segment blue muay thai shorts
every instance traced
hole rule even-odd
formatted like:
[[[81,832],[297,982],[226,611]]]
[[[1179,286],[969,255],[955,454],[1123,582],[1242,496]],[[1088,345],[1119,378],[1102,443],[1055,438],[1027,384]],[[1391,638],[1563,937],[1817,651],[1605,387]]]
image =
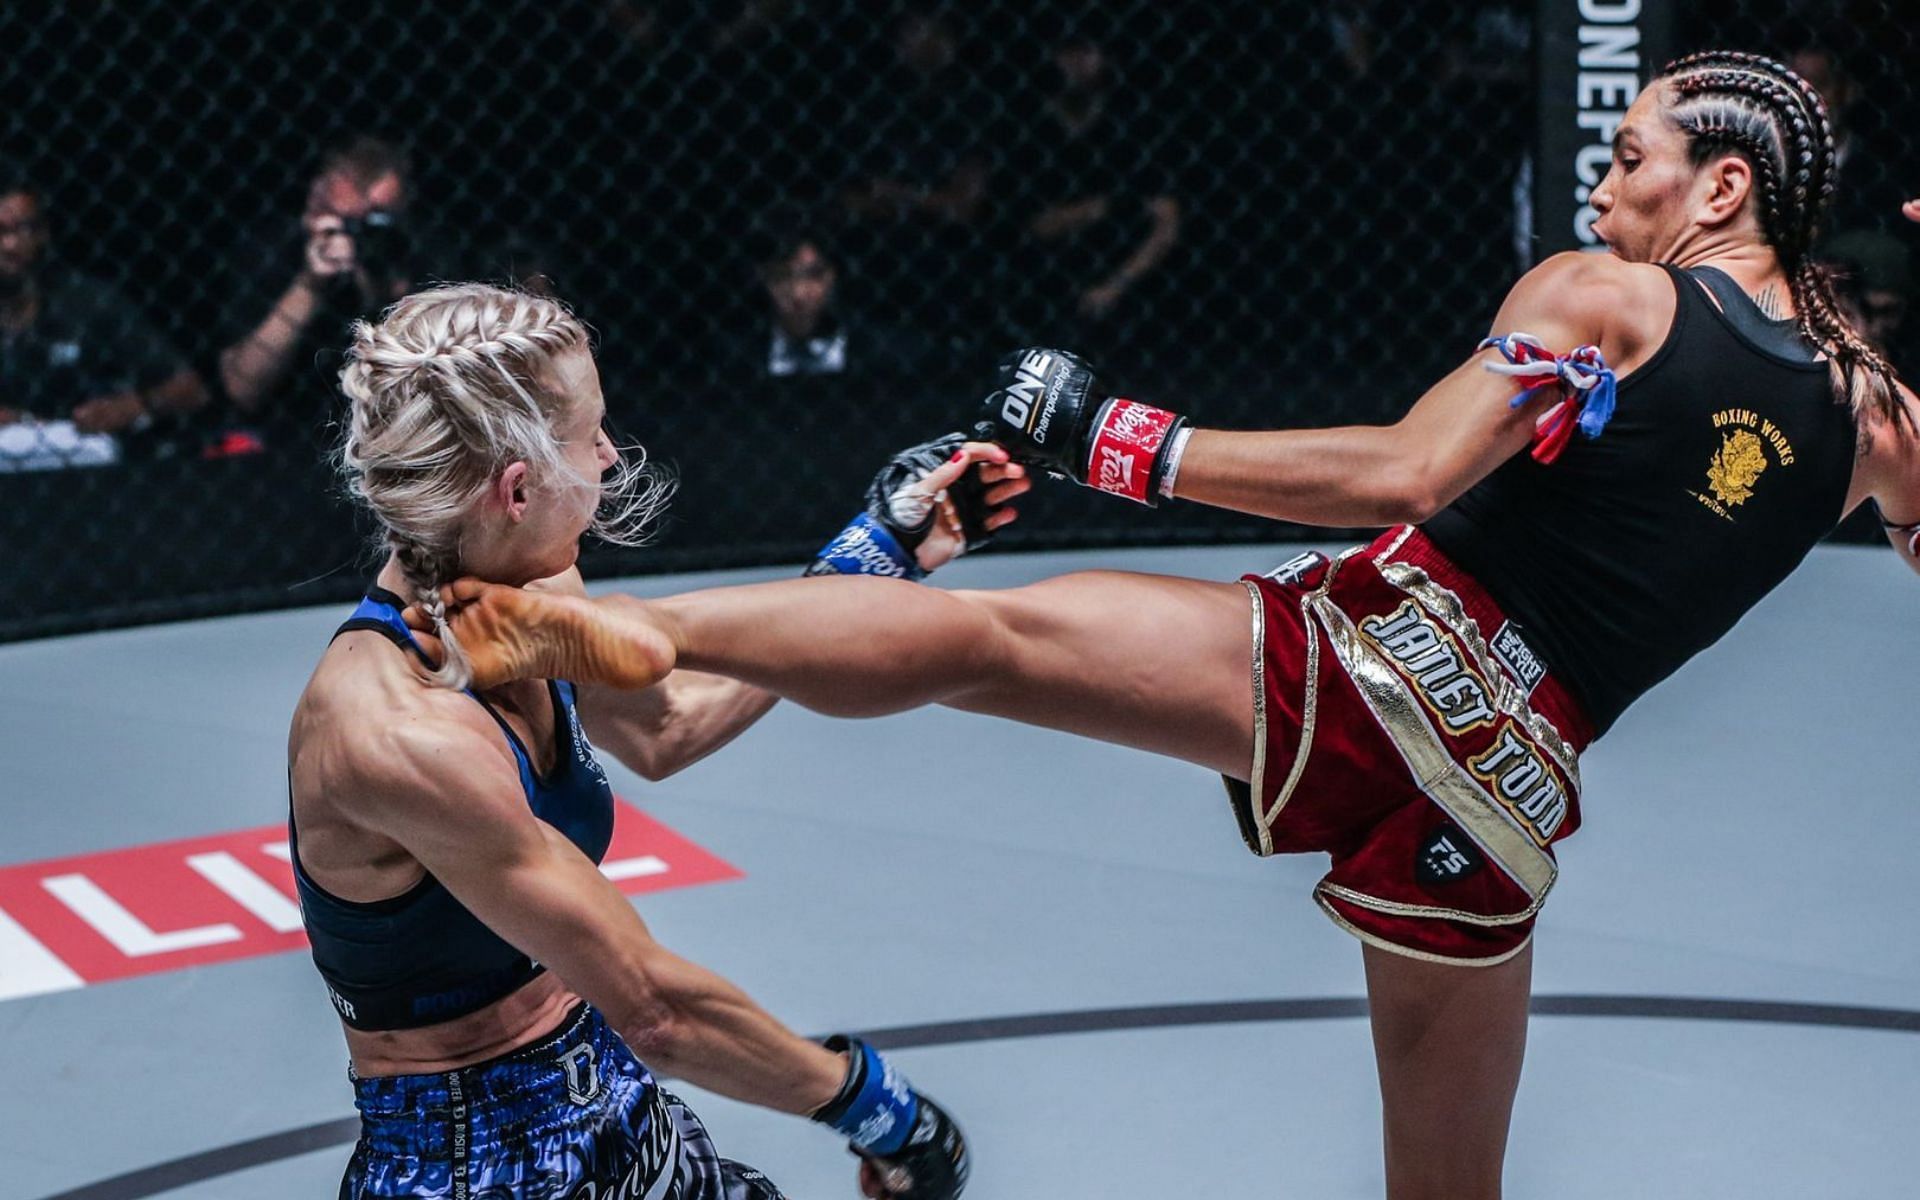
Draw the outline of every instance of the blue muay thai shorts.
[[[362,1132],[338,1194],[344,1200],[406,1197],[457,1200],[783,1200],[780,1192],[760,1173],[718,1155],[698,1117],[658,1083],[595,1009],[582,1003],[557,1034],[499,1058],[450,1072],[354,1080]]]

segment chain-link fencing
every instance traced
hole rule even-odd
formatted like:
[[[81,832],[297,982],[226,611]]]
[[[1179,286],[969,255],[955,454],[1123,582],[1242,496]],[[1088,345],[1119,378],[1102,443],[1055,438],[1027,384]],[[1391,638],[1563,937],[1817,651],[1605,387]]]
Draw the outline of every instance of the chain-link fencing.
[[[851,514],[865,480],[891,450],[964,423],[999,352],[1031,339],[1079,348],[1117,385],[1219,427],[1324,425],[1393,420],[1483,333],[1510,281],[1539,251],[1528,190],[1537,96],[1568,81],[1536,77],[1534,4],[1507,2],[978,3],[916,6],[831,0],[444,0],[431,4],[71,1],[0,12],[7,136],[0,148],[0,638],[352,596],[372,568],[367,533],[327,464],[343,407],[334,386],[348,322],[433,279],[486,279],[554,290],[594,325],[613,425],[678,471],[682,490],[654,546],[588,554],[590,574],[802,560]],[[1906,0],[1706,0],[1675,16],[1676,53],[1715,43],[1797,56],[1840,113],[1846,163],[1837,244],[1854,258],[1857,303],[1910,365],[1916,325],[1901,198],[1920,195],[1920,34]],[[1300,531],[1183,504],[1145,511],[1059,486],[1033,498],[1005,545],[1031,547],[1287,536]]]

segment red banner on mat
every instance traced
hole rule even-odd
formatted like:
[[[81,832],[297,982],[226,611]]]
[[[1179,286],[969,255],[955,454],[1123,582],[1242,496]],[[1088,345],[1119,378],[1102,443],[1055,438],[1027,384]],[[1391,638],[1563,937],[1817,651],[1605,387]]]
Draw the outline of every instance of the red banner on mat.
[[[283,824],[241,831],[0,868],[0,1001],[106,981],[305,947]],[[737,878],[738,870],[624,802],[619,802],[611,845],[600,869],[629,895]]]

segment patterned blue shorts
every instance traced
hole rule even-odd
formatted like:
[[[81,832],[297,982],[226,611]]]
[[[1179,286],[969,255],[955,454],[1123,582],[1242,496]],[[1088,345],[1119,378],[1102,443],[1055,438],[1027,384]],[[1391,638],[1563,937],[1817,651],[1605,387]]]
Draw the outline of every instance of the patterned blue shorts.
[[[782,1200],[781,1193],[758,1172],[718,1156],[701,1122],[679,1099],[663,1090],[594,1008],[582,1004],[558,1034],[499,1058],[449,1073],[356,1079],[356,1104],[361,1116],[361,1135],[339,1191],[342,1200],[406,1197],[478,1200]]]

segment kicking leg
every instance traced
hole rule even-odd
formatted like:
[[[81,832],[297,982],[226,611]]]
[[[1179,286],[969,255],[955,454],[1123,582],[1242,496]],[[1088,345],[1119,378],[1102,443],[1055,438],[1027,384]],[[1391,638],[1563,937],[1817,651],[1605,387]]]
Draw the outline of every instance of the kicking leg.
[[[1420,961],[1368,946],[1364,950],[1373,1033],[1384,1106],[1388,1200],[1498,1200],[1509,1125],[1523,1058],[1530,987],[1532,943],[1512,958],[1492,967],[1457,966]]]
[[[1244,778],[1252,750],[1251,646],[1253,612],[1246,589],[1238,584],[1114,572],[1084,572],[1004,591],[947,591],[883,579],[852,577],[805,579],[685,594],[649,605],[673,633],[682,666],[740,678],[832,716],[874,716],[935,702],[1164,753]]]

